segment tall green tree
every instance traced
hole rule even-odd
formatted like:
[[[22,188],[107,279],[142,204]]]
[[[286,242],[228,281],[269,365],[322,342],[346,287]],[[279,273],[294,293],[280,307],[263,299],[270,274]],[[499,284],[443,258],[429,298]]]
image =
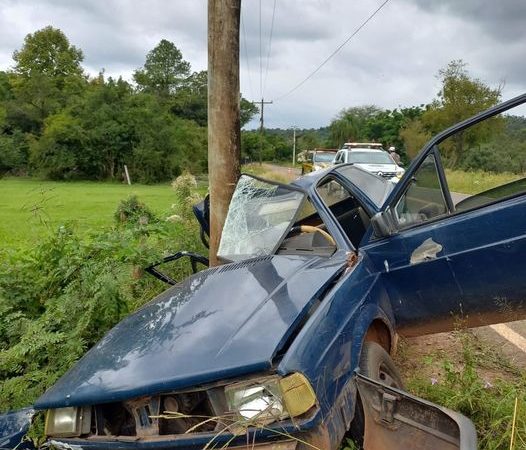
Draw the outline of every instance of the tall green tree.
[[[8,114],[14,126],[19,126],[24,132],[39,133],[45,120],[49,115],[57,113],[73,98],[81,94],[85,86],[85,79],[81,63],[83,59],[82,51],[71,44],[65,35],[61,30],[48,26],[26,36],[22,48],[13,52],[13,59],[15,64],[10,77],[10,83],[14,95],[12,100],[7,104]]]
[[[336,148],[340,148],[345,142],[360,141],[366,138],[366,122],[381,112],[381,108],[373,105],[365,105],[363,106],[353,107],[342,110],[332,122],[329,127],[329,144]]]
[[[471,77],[466,68],[466,64],[461,60],[453,60],[446,67],[440,70],[438,76],[443,85],[436,98],[422,116],[423,127],[432,134],[436,133],[477,113],[497,104],[501,97],[501,87],[491,88],[479,79]],[[489,140],[491,136],[503,129],[503,122],[498,117],[484,122],[483,126],[476,126],[463,133],[456,133],[454,139],[449,147],[444,149],[447,164],[452,167],[464,157],[464,152],[467,147],[473,147]]]
[[[167,97],[172,94],[174,94],[190,75],[190,63],[184,60],[181,51],[170,41],[163,39],[158,45],[147,54],[145,63],[143,68],[136,70],[133,77],[141,91],[155,93],[163,97]]]
[[[171,108],[172,113],[177,116],[197,122],[201,126],[207,126],[207,116],[208,100],[207,96],[208,88],[208,80],[207,71],[201,71],[191,74],[178,89],[173,97]],[[241,96],[240,103],[240,126],[242,127],[250,121],[260,110],[252,103]]]
[[[70,76],[83,76],[83,70],[80,64],[83,59],[83,54],[81,50],[70,44],[64,33],[59,29],[48,26],[44,28],[26,36],[23,47],[19,50],[15,50],[13,54],[13,59],[15,62],[14,72],[19,75],[29,77],[35,74],[46,75],[56,80],[61,81]]]

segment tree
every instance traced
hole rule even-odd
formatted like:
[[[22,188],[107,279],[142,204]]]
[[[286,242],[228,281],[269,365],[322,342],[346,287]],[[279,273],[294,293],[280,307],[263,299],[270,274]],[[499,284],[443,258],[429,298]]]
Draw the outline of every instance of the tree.
[[[321,142],[317,134],[313,131],[305,131],[298,136],[297,143],[297,147],[298,151],[309,150],[316,148],[321,146]]]
[[[207,100],[208,80],[207,71],[201,71],[195,72],[186,79],[176,92],[173,99],[171,110],[175,115],[197,122],[201,126],[207,126],[208,107]],[[242,97],[240,99],[240,126],[242,127],[252,119],[260,110],[251,102]]]
[[[446,68],[440,70],[438,76],[442,83],[442,87],[437,97],[422,116],[421,120],[426,130],[434,134],[498,103],[501,96],[501,88],[491,88],[478,79],[470,77],[466,69],[466,64],[461,60],[455,60],[450,62]],[[466,146],[472,147],[486,141],[503,127],[502,119],[496,118],[484,122],[483,126],[475,126],[462,133],[456,133],[453,142],[448,146],[443,146],[447,166],[453,167],[463,157]]]
[[[73,76],[83,76],[83,71],[80,64],[84,58],[81,50],[70,44],[68,39],[62,31],[51,26],[48,26],[31,34],[29,34],[25,37],[24,44],[21,50],[16,50],[13,54],[13,59],[16,63],[14,69],[15,73],[27,77],[37,74],[46,75],[55,79],[63,81],[66,77]]]
[[[137,140],[134,130],[134,123],[130,112],[135,106],[131,101],[133,90],[130,84],[120,78],[114,81],[111,77],[106,81],[100,75],[88,88],[82,100],[72,110],[74,115],[78,118],[85,133],[87,145],[82,163],[82,171],[88,178],[103,179],[114,179],[122,173],[123,164],[131,157],[133,142]],[[142,115],[146,114],[141,104],[140,108]]]
[[[249,101],[242,97],[241,96],[240,103],[240,124],[241,128],[245,126],[249,122],[250,122],[255,115],[259,113],[259,108],[253,103]]]
[[[183,85],[180,86],[175,93],[171,108],[172,113],[177,116],[197,122],[201,126],[207,126],[207,90],[208,82],[207,71],[195,72],[186,79]]]
[[[175,93],[178,89],[190,75],[190,63],[183,59],[181,52],[172,42],[162,39],[156,47],[147,54],[145,63],[142,69],[136,70],[133,76],[134,80],[141,91],[156,93],[162,97],[166,97]]]
[[[86,140],[85,133],[79,121],[66,112],[61,112],[46,119],[43,135],[38,141],[34,141],[31,146],[31,151],[30,162],[37,172],[51,179],[62,179],[85,178],[83,158],[85,158]]]
[[[13,100],[7,104],[8,115],[15,126],[19,125],[25,132],[40,133],[44,120],[49,116],[56,113],[72,99],[82,93],[85,86],[85,80],[82,68],[80,64],[83,59],[82,51],[69,43],[67,38],[61,30],[49,26],[26,36],[22,48],[14,51],[13,58],[15,65],[9,80],[13,93]]]
[[[360,141],[366,137],[366,122],[378,114],[382,110],[375,105],[363,105],[365,106],[353,107],[342,110],[330,124],[329,144],[339,149],[345,142]]]
[[[422,123],[419,119],[415,118],[416,119],[409,120],[401,129],[399,133],[400,139],[403,141],[406,154],[411,159],[413,159],[432,136],[430,132],[425,129]]]

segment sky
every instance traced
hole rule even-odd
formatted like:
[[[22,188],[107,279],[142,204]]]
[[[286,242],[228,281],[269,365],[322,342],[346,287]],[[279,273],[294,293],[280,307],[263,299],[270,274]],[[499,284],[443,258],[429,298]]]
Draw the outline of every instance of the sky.
[[[383,0],[242,0],[240,38],[240,80],[243,97],[253,101],[264,99],[274,103],[265,106],[265,126],[271,128],[315,128],[328,125],[342,108],[370,104],[389,109],[429,103],[440,89],[437,72],[452,60],[463,59],[471,75],[495,88],[501,85],[503,100],[526,92],[526,2],[522,0],[392,0],[326,64],[304,84],[289,95],[285,95],[305,79],[381,5]],[[171,40],[180,50],[195,72],[207,68],[207,0],[74,0],[0,0],[0,71],[12,67],[12,52],[21,48],[25,35],[48,25],[62,29],[72,44],[83,50],[85,71],[94,76],[103,68],[108,76],[120,76],[131,81],[133,72],[144,64],[146,54],[162,39]],[[248,127],[258,126],[255,119]]]

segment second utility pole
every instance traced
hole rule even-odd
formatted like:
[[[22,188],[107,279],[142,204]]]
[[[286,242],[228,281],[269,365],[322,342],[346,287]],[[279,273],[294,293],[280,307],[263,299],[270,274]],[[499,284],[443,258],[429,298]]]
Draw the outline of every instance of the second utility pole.
[[[259,156],[259,160],[260,166],[262,163],[263,139],[264,129],[264,105],[267,104],[271,104],[274,102],[270,101],[265,102],[263,98],[262,98],[260,102],[260,143]]]

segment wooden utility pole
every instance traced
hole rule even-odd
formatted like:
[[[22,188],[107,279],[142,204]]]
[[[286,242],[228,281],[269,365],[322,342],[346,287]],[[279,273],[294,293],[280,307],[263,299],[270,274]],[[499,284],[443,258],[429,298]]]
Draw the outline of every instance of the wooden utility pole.
[[[210,205],[210,230],[209,253],[211,265],[218,265],[217,252],[222,231],[231,198],[240,174],[240,95],[239,72],[239,32],[241,0],[208,0],[208,162]]]
[[[260,102],[260,137],[259,158],[259,164],[262,165],[262,156],[263,146],[264,126],[264,105],[267,104],[271,104],[274,102],[270,101],[265,102],[263,98],[262,98]]]

